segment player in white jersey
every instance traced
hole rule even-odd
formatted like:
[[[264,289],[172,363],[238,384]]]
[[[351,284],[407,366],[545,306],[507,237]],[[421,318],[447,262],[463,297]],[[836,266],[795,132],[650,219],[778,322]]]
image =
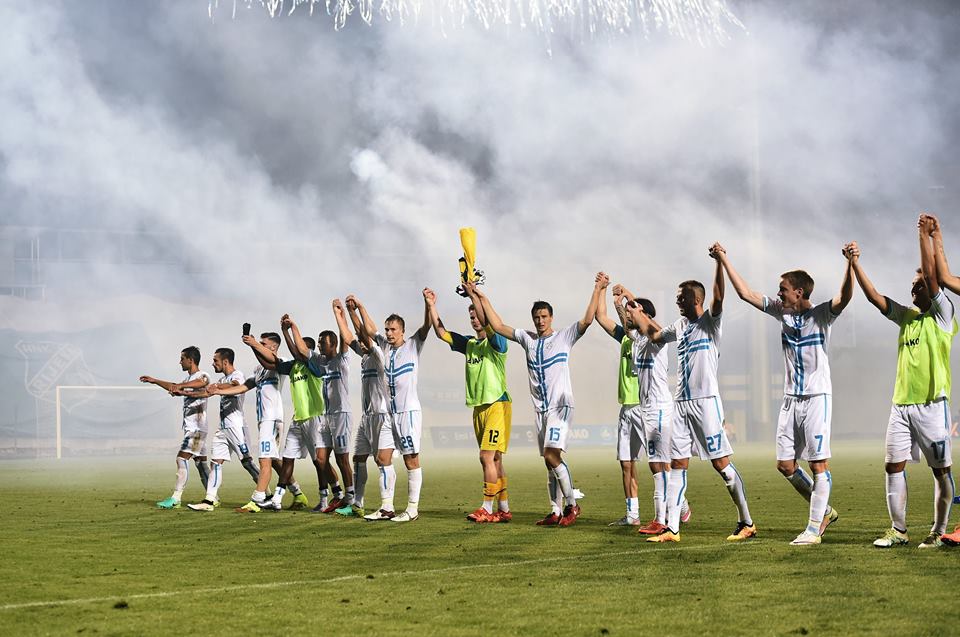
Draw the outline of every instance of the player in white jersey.
[[[387,386],[384,351],[369,334],[363,322],[372,320],[356,304],[353,295],[346,297],[346,304],[357,338],[353,336],[345,325],[341,327],[341,338],[346,338],[352,350],[361,357],[361,401],[363,411],[354,444],[354,468],[355,502],[351,507],[338,509],[337,513],[343,515],[360,515],[371,521],[385,521],[395,517],[394,498],[396,474],[392,461],[395,445],[389,405],[389,390]],[[365,515],[365,490],[367,479],[367,461],[370,455],[374,456],[379,472],[378,484],[381,497],[380,509]]]
[[[341,337],[338,348],[338,338],[334,332],[327,330],[320,333],[318,339],[319,352],[315,351],[310,354],[317,364],[324,366],[328,370],[323,380],[324,414],[320,419],[317,444],[317,459],[329,475],[336,475],[330,471],[330,455],[334,455],[343,479],[343,492],[335,478],[331,485],[334,491],[332,500],[327,504],[321,492],[321,505],[315,511],[330,514],[342,507],[349,507],[353,504],[355,495],[353,473],[349,458],[349,447],[352,436],[352,422],[348,390],[349,370],[349,343],[342,338],[343,332],[341,327]],[[339,299],[334,299],[331,303],[338,326],[347,327],[342,304]]]
[[[560,331],[553,331],[553,307],[545,301],[536,301],[530,309],[535,332],[515,329],[504,323],[492,306],[488,297],[476,289],[489,325],[498,334],[518,343],[526,353],[530,390],[537,424],[539,450],[548,472],[548,491],[552,511],[536,523],[541,526],[571,526],[580,514],[577,498],[583,496],[575,487],[569,468],[561,455],[565,450],[574,407],[574,403],[568,358],[572,348],[593,322],[601,294],[601,285],[606,275],[598,273],[588,306],[582,318]]]
[[[756,535],[756,528],[750,515],[741,478],[728,457],[734,453],[723,428],[724,419],[717,374],[721,333],[721,318],[724,293],[724,272],[717,252],[708,252],[716,261],[711,307],[705,311],[705,287],[698,281],[690,280],[680,283],[676,298],[681,318],[671,325],[658,330],[642,313],[634,315],[641,333],[655,343],[678,342],[678,375],[671,449],[671,469],[667,490],[667,530],[648,539],[654,542],[678,542],[681,503],[686,489],[687,471],[691,454],[710,460],[716,471],[720,474],[737,509],[739,518],[736,529],[727,537],[727,541],[741,541]]]
[[[209,375],[197,368],[201,359],[199,348],[190,346],[180,352],[180,368],[187,373],[187,378],[181,383],[157,379],[151,376],[144,375],[138,379],[142,382],[157,385],[172,395],[180,395],[176,393],[183,390],[183,418],[182,422],[183,436],[176,458],[177,468],[177,476],[173,495],[156,503],[157,507],[163,509],[179,509],[183,491],[188,481],[188,461],[193,458],[205,490],[208,482],[206,447],[207,428],[206,415],[207,398],[188,393],[201,389],[209,383]]]
[[[213,438],[211,457],[211,474],[208,480],[206,495],[201,502],[187,505],[189,509],[197,511],[213,511],[219,504],[218,494],[223,478],[223,463],[229,461],[231,454],[240,458],[243,468],[249,473],[255,484],[259,481],[259,472],[249,452],[247,441],[248,437],[243,412],[243,394],[220,395],[220,426]],[[198,391],[204,395],[211,396],[209,389],[241,386],[245,380],[243,373],[234,367],[235,353],[231,348],[218,348],[213,355],[213,369],[222,375],[216,384]]]
[[[350,297],[363,316],[363,325],[367,336],[375,341],[383,351],[385,358],[385,372],[389,393],[388,400],[396,448],[400,450],[408,476],[408,504],[406,510],[389,519],[394,522],[406,522],[416,520],[419,514],[418,506],[422,484],[422,472],[419,455],[421,447],[422,413],[417,391],[420,354],[431,325],[429,310],[426,300],[428,290],[424,289],[425,306],[423,323],[408,341],[404,337],[405,323],[403,318],[393,313],[385,319],[384,334],[376,333],[374,325],[365,308],[354,296]]]
[[[270,364],[258,350],[258,346],[276,354],[282,341],[278,333],[272,332],[261,333],[259,342],[250,335],[243,336],[243,342],[251,348],[259,363],[251,377],[246,378],[242,384],[234,386],[210,386],[207,390],[210,395],[237,395],[256,389],[256,408],[258,427],[259,479],[249,502],[245,505],[236,509],[237,512],[252,513],[259,512],[267,503],[267,491],[274,468],[280,474],[281,469],[279,437],[282,431],[284,418],[282,397],[281,393],[285,377],[272,368],[264,367]],[[294,480],[289,487],[295,498],[290,509],[298,509],[308,507],[308,500]]]
[[[832,390],[828,353],[831,326],[850,301],[853,294],[853,273],[851,261],[847,259],[841,290],[833,299],[813,305],[810,298],[814,288],[814,279],[804,270],[792,270],[782,274],[776,299],[772,299],[750,288],[732,265],[724,247],[717,243],[712,246],[740,299],[781,322],[781,341],[785,365],[784,399],[777,424],[777,469],[810,504],[806,529],[792,541],[792,545],[817,545],[827,527],[840,516],[829,504],[832,479],[828,464],[830,457]],[[806,474],[798,462],[802,459],[808,462],[813,478]]]
[[[629,366],[635,379],[634,384],[628,386],[635,391],[635,406],[622,405],[618,455],[624,470],[625,491],[630,485],[633,501],[628,498],[628,512],[624,519],[613,524],[631,523],[632,516],[639,525],[636,481],[633,470],[633,463],[645,448],[653,480],[654,518],[637,530],[641,534],[656,535],[666,530],[666,491],[670,470],[673,411],[673,400],[667,383],[668,363],[668,346],[664,343],[655,343],[637,331],[637,319],[633,316],[642,313],[659,329],[659,325],[653,320],[657,311],[649,299],[637,298],[623,286],[619,284],[613,287],[614,305],[622,325],[616,325],[606,317],[605,301],[598,306],[597,322],[621,344],[621,366]],[[684,497],[681,507],[681,522],[690,521],[690,509]]]

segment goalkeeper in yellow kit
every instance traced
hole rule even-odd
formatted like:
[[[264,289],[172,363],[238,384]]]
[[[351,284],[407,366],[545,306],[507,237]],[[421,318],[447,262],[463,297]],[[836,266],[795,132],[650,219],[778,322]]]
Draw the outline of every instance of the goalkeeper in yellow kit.
[[[480,460],[483,470],[483,504],[467,516],[469,520],[479,523],[509,522],[512,518],[509,508],[507,490],[507,479],[503,469],[502,456],[507,450],[509,443],[512,405],[506,383],[506,365],[507,340],[488,327],[474,282],[465,281],[462,287],[472,302],[469,308],[471,325],[476,337],[467,337],[445,329],[436,309],[436,297],[432,291],[425,292],[431,320],[436,335],[453,349],[465,355],[466,404],[473,408],[473,424],[480,451]],[[494,511],[495,500],[499,510]]]

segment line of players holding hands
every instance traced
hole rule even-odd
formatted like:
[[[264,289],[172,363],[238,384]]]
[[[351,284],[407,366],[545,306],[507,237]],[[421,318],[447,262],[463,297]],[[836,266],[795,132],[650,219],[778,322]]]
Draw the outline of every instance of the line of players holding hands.
[[[954,493],[949,429],[950,348],[958,329],[953,304],[941,287],[960,294],[960,278],[949,272],[938,219],[922,213],[918,221],[921,264],[911,286],[912,308],[877,293],[863,269],[857,243],[844,245],[845,272],[840,292],[829,301],[811,303],[814,281],[803,269],[783,273],[775,299],[752,290],[734,268],[724,248],[717,242],[708,249],[716,267],[709,307],[704,284],[690,279],[679,284],[676,299],[681,318],[666,327],[657,323],[654,305],[618,284],[611,287],[618,322],[606,315],[608,276],[599,272],[584,317],[561,330],[553,330],[553,308],[543,300],[532,304],[533,332],[506,326],[478,285],[466,281],[460,290],[470,299],[471,336],[447,331],[437,312],[435,292],[424,289],[424,323],[406,340],[404,319],[391,313],[380,334],[364,305],[354,296],[332,302],[340,336],[325,330],[314,343],[287,314],[281,320],[282,339],[294,358],[286,361],[278,355],[281,335],[272,332],[242,337],[260,363],[249,379],[233,367],[234,351],[223,347],[214,353],[213,368],[223,376],[214,384],[198,366],[201,355],[195,346],[182,350],[180,363],[188,378],[178,384],[145,376],[140,379],[184,398],[183,439],[177,458],[177,482],[172,496],[156,504],[161,509],[179,508],[193,458],[207,493],[191,510],[211,511],[218,507],[223,463],[235,454],[257,484],[250,501],[236,511],[279,510],[285,492],[293,493],[292,509],[310,506],[293,475],[294,460],[311,457],[320,484],[320,502],[312,511],[401,523],[418,519],[422,476],[419,459],[422,419],[417,390],[419,356],[430,330],[465,358],[466,404],[471,407],[483,474],[483,505],[466,517],[479,524],[511,521],[502,457],[508,448],[512,405],[504,372],[509,339],[525,351],[540,452],[547,470],[551,510],[537,525],[572,526],[579,515],[582,496],[563,457],[574,408],[569,363],[572,347],[595,321],[620,344],[618,452],[627,511],[612,526],[634,526],[652,542],[680,542],[680,524],[691,517],[685,495],[689,458],[709,459],[730,493],[739,520],[727,541],[741,541],[757,536],[741,477],[729,457],[734,453],[726,434],[717,374],[726,276],[741,299],[779,321],[785,365],[784,399],[776,431],[777,469],[810,505],[806,527],[790,544],[815,545],[840,514],[829,504],[832,393],[828,349],[831,326],[852,298],[855,278],[869,302],[899,327],[897,375],[886,437],[886,495],[892,527],[873,544],[881,549],[907,544],[905,464],[924,456],[935,477],[934,524],[919,548],[960,544],[960,527],[945,534]],[[349,463],[352,427],[347,390],[350,349],[361,357],[362,414]],[[635,466],[645,451],[653,479],[654,518],[645,525],[640,520]],[[247,448],[242,411],[242,393],[256,390],[259,461],[257,468]],[[393,501],[396,476],[392,461],[395,449],[402,455],[408,478],[408,501],[405,511],[396,512]],[[209,472],[207,467],[205,399],[220,395],[220,427],[214,434]],[[379,473],[380,507],[368,514],[364,506],[368,457],[373,456]],[[280,390],[288,378],[295,412],[280,456],[278,438],[284,427]],[[677,390],[671,394],[667,386],[668,346],[677,343]],[[267,491],[274,469],[279,480],[271,496]],[[809,475],[799,463],[808,461]]]

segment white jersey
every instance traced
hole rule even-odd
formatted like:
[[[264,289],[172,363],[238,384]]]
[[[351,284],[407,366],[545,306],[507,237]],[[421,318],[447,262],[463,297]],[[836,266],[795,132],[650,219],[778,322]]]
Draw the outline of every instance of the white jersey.
[[[579,326],[576,322],[563,330],[554,332],[548,336],[539,338],[533,333],[518,328],[514,333],[514,338],[526,353],[531,398],[536,412],[543,412],[562,407],[574,407],[574,401],[568,361],[571,349],[580,337]]]
[[[786,313],[780,300],[763,296],[763,311],[771,316],[780,320],[782,325],[781,339],[785,365],[784,395],[799,397],[832,394],[830,370],[827,352],[831,326],[837,317],[831,310],[831,302],[827,301],[796,314]]]
[[[633,340],[632,349],[633,360],[638,380],[640,405],[647,405],[672,402],[672,396],[669,390],[668,381],[668,347],[665,342],[655,343],[645,336],[632,331],[631,336]]]
[[[284,413],[281,393],[284,382],[285,376],[280,374],[275,370],[268,370],[259,365],[255,369],[253,378],[246,381],[248,386],[256,386],[256,406],[258,422],[273,421],[284,421]]]
[[[361,398],[364,415],[389,414],[388,398],[389,394],[387,387],[384,360],[384,352],[377,343],[372,342],[367,354],[362,354],[358,341],[352,341],[351,348],[361,357]]]
[[[692,322],[683,317],[661,330],[663,343],[678,341],[678,374],[676,400],[681,401],[719,396],[719,391],[717,374],[721,333],[721,316],[714,317],[708,309],[697,320]]]
[[[376,334],[376,342],[383,349],[386,381],[389,392],[389,405],[390,413],[398,413],[412,411],[420,411],[421,407],[417,392],[419,361],[420,353],[424,345],[424,340],[418,339],[416,333],[410,339],[406,339],[400,347],[396,348],[390,346],[384,336],[380,334]]]
[[[350,412],[348,383],[349,373],[349,363],[348,354],[344,352],[331,357],[325,356],[315,351],[310,356],[310,363],[315,367],[326,369],[323,378],[323,395],[326,414]]]
[[[236,395],[220,395],[220,428],[241,428],[244,426],[243,407],[243,394]],[[223,376],[218,380],[218,384],[231,385],[235,380],[237,384],[244,384],[246,379],[240,370],[235,369],[232,373]]]
[[[207,398],[202,398],[185,396],[183,400],[183,421],[182,425],[185,432],[190,431],[196,431],[207,432],[206,410],[207,406]],[[190,375],[182,382],[187,383],[199,379],[204,379],[209,383],[209,376],[206,372],[198,370],[195,374]]]

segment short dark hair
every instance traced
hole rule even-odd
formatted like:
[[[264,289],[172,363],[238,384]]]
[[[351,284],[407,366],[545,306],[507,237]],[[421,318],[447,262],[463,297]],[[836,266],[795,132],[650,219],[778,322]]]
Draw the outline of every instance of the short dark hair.
[[[332,341],[334,347],[336,347],[338,343],[338,337],[333,331],[329,330],[324,330],[319,334],[318,341],[322,344],[325,340]]]
[[[535,315],[536,312],[540,310],[547,310],[549,315],[552,317],[554,312],[551,304],[543,300],[539,300],[534,302],[531,310],[531,316]]]
[[[260,339],[268,340],[280,345],[282,341],[280,335],[274,332],[265,332],[260,335]]]
[[[188,346],[182,350],[182,354],[184,354],[196,364],[200,364],[201,356],[199,348],[195,346]]]
[[[693,289],[703,303],[706,297],[704,284],[696,280],[687,280],[680,283],[678,287],[681,289]]]
[[[646,315],[653,319],[656,315],[655,305],[649,299],[643,298],[636,298],[635,300],[640,306]]]
[[[391,314],[386,318],[385,323],[396,322],[400,324],[402,332],[405,329],[405,323],[404,319],[400,316],[396,314]]]
[[[222,359],[224,359],[232,365],[235,359],[235,353],[233,349],[224,347],[222,347],[215,350],[215,354],[219,356]]]
[[[781,278],[785,280],[794,288],[802,289],[803,293],[803,299],[808,300],[813,292],[814,286],[814,280],[805,270],[792,270],[782,274]]]
[[[316,343],[314,339],[312,337],[306,336],[307,337],[302,337],[302,339],[309,349],[312,350],[316,348]]]

